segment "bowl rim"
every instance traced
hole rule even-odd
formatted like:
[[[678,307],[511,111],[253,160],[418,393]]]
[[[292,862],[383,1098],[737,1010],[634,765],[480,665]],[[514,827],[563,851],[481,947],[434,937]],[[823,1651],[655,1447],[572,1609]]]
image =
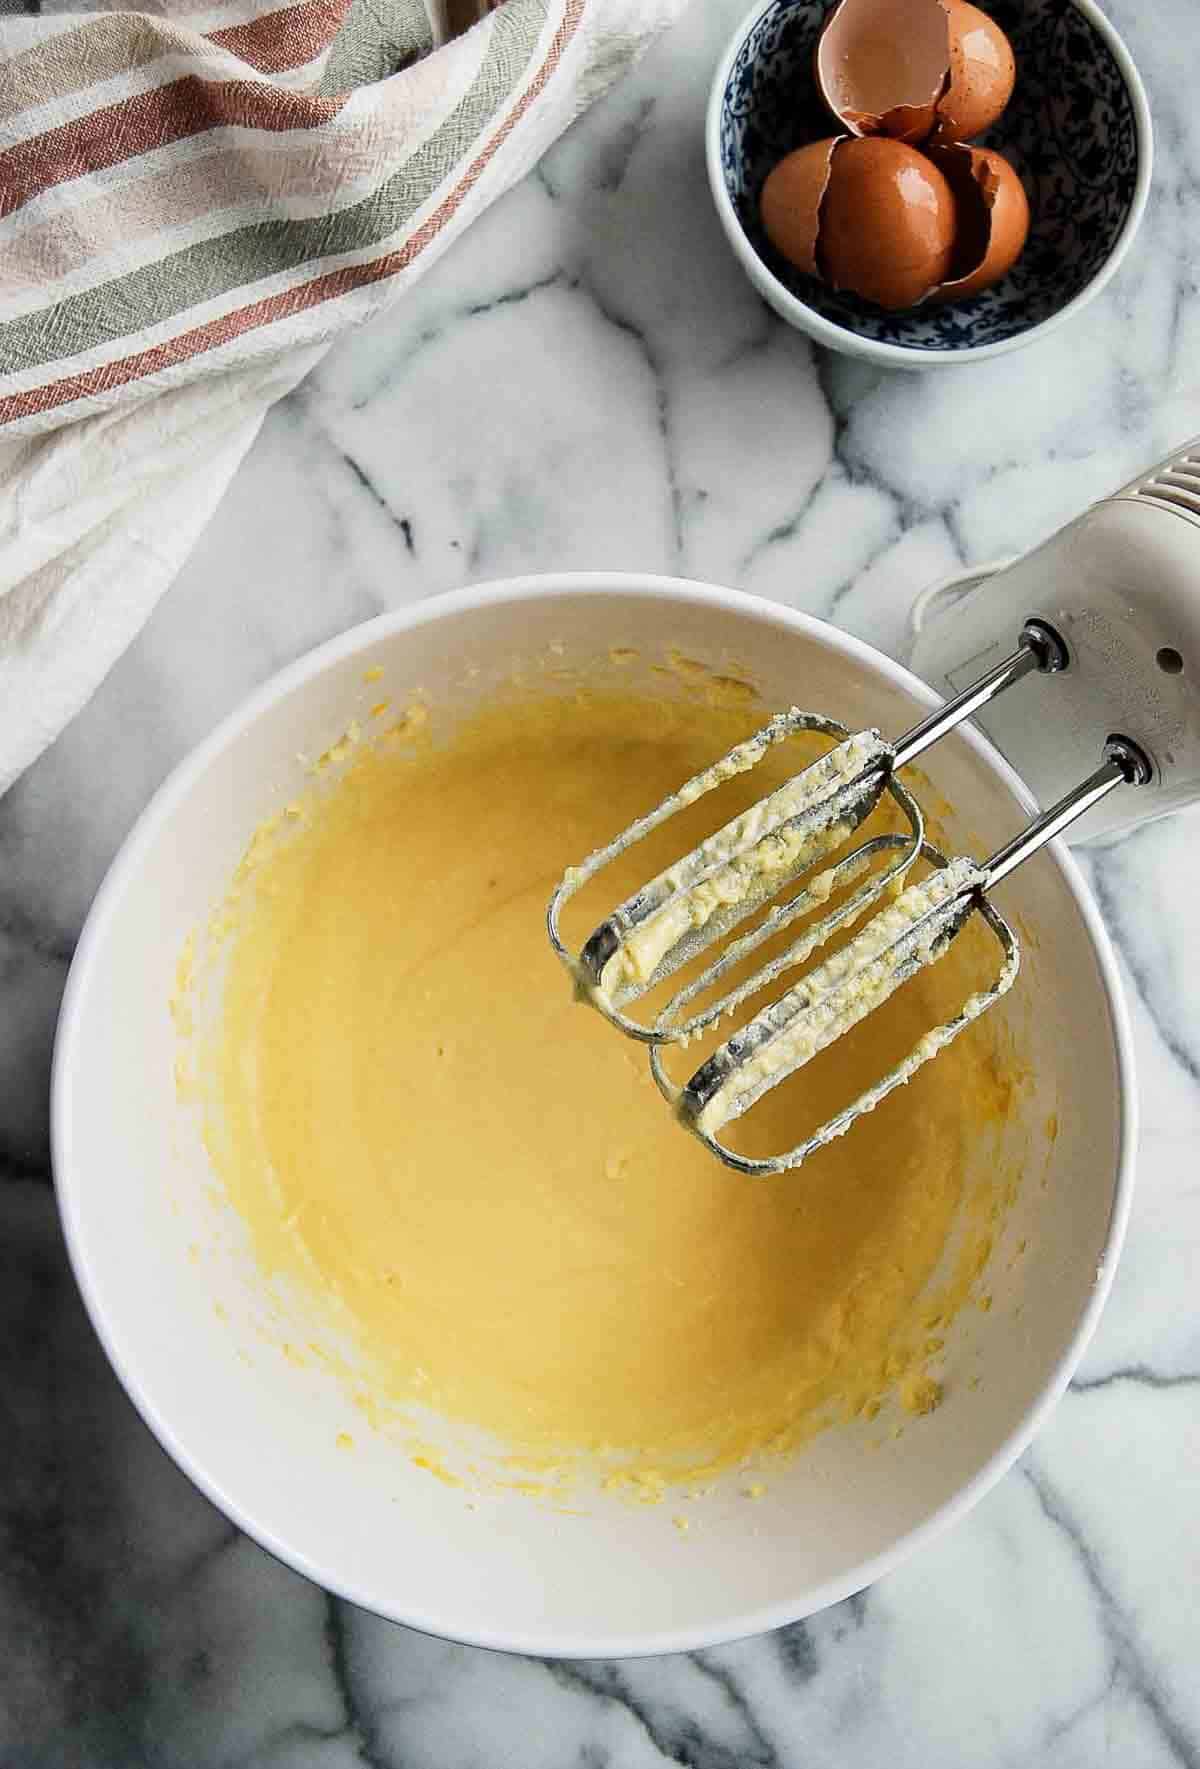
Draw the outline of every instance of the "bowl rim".
[[[92,904],[71,963],[55,1038],[51,1082],[51,1149],[55,1193],[70,1263],[94,1329],[128,1397],[161,1446],[201,1492],[259,1546],[327,1592],[382,1617],[433,1636],[479,1647],[545,1658],[641,1657],[701,1649],[763,1633],[802,1619],[874,1583],[964,1516],[1016,1461],[1057,1404],[1086,1349],[1107,1298],[1125,1234],[1132,1193],[1138,1114],[1132,1031],[1114,951],[1081,871],[1060,839],[1045,850],[1069,889],[1093,949],[1108,1010],[1117,1078],[1118,1136],[1109,1221],[1093,1288],[1050,1378],[1008,1437],[955,1494],[883,1551],[786,1600],[729,1615],[723,1621],[640,1634],[637,1629],[565,1637],[473,1626],[468,1619],[407,1606],[402,1599],[357,1585],[294,1542],[282,1540],[264,1516],[248,1514],[205,1468],[202,1449],[189,1446],[142,1388],[135,1357],[115,1343],[77,1209],[89,1160],[77,1150],[72,1129],[76,1078],[86,1054],[81,1048],[82,1006],[110,923],[143,858],[208,768],[272,706],[333,667],[420,626],[480,609],[544,599],[605,594],[709,607],[775,625],[782,633],[809,638],[877,671],[926,706],[941,704],[938,695],[900,663],[819,618],[751,594],[679,578],[618,572],[566,572],[493,581],[449,592],[376,617],[308,651],[253,692],[177,765],[152,797],[120,847]],[[1036,809],[1032,796],[1003,757],[978,731],[961,726],[960,733],[1028,811]]]
[[[960,349],[926,348],[874,340],[825,318],[787,288],[773,273],[746,236],[724,180],[720,149],[721,115],[733,65],[750,31],[780,0],[756,0],[731,35],[713,76],[705,118],[705,156],[709,183],[717,213],[733,251],[752,282],[782,317],[829,348],[899,369],[942,368],[998,357],[1049,335],[1087,305],[1104,289],[1123,261],[1143,219],[1152,181],[1154,155],[1151,113],[1142,78],[1122,37],[1094,0],[1067,0],[1106,44],[1122,76],[1133,107],[1138,163],[1131,206],[1109,254],[1090,280],[1064,306],[1044,320],[1006,339]]]

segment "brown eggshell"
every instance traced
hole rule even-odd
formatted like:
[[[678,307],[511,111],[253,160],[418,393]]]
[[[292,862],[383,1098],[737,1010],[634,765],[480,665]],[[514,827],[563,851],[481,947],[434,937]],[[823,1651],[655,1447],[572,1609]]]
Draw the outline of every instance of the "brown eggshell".
[[[816,83],[824,102],[847,130],[857,136],[881,134],[913,143],[927,138],[935,126],[937,104],[950,78],[949,26],[945,0],[841,0],[824,26],[813,58]]]
[[[818,257],[822,273],[833,287],[852,291],[886,309],[901,310],[916,305],[947,278],[951,267],[955,226],[955,200],[944,174],[930,160],[904,143],[878,136],[842,141],[832,158],[829,181],[820,213]]]
[[[978,293],[1000,280],[1018,259],[1027,239],[1030,217],[1027,194],[1012,164],[997,151],[960,144],[930,145],[926,152],[943,173],[954,195],[958,220],[953,257],[948,279],[935,290],[931,298],[939,302],[962,300]]]
[[[818,275],[817,248],[822,202],[829,183],[833,157],[839,138],[834,137],[811,144],[789,154],[773,168],[764,185],[760,201],[760,212],[767,235],[781,255],[807,275]]]
[[[1015,82],[1015,61],[1009,38],[990,16],[967,0],[938,0],[947,10],[949,27],[950,73],[948,86],[937,106],[937,139],[965,141],[985,131],[995,123],[1009,102]]]

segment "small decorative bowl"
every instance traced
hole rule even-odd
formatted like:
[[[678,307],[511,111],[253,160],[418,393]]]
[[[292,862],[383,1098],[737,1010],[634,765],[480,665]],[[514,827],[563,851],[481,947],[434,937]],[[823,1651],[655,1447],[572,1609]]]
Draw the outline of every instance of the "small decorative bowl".
[[[718,213],[736,254],[758,290],[781,316],[829,348],[894,367],[925,368],[996,356],[1047,335],[1101,291],[1127,252],[1146,205],[1152,166],[1152,128],[1144,87],[1124,43],[1092,0],[986,0],[986,8],[1010,36],[1018,66],[1015,92],[1002,118],[980,141],[1005,153],[1021,176],[1031,203],[1031,228],[1025,251],[1005,279],[966,302],[890,314],[851,294],[837,292],[791,267],[772,247],[759,220],[759,193],[772,166],[793,148],[838,132],[815,87],[812,55],[831,0],[766,0],[741,23],[715,75],[707,116],[706,161]]]

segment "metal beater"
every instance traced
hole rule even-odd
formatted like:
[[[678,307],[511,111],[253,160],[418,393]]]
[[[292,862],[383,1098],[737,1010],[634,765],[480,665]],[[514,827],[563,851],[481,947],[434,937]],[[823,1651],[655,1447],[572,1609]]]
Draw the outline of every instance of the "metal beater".
[[[896,775],[962,722],[1030,674],[1056,675],[1068,668],[1069,652],[1059,632],[1045,620],[1029,619],[1013,652],[894,743],[872,730],[852,735],[837,722],[795,710],[781,714],[564,876],[547,909],[549,939],[583,995],[625,1034],[648,1044],[654,1078],[685,1124],[727,1165],[744,1173],[767,1174],[792,1169],[878,1104],[1005,993],[1016,977],[1020,952],[1014,935],[986,894],[1052,838],[1121,786],[1148,784],[1155,772],[1145,751],[1129,737],[1109,736],[1099,767],[984,863],[964,856],[948,860],[925,841],[921,810]],[[991,930],[1000,948],[1000,965],[991,987],[970,997],[954,1019],[932,1030],[878,1082],[794,1147],[770,1159],[748,1159],[721,1143],[718,1132],[889,998],[905,981],[940,958],[976,912]],[[560,912],[573,895],[608,864],[686,806],[759,764],[777,743],[801,730],[816,730],[837,740],[827,753],[712,835],[619,905],[573,955],[560,936]],[[663,1046],[686,1043],[805,961],[874,908],[874,912],[848,941],[726,1039],[680,1088],[665,1074]],[[730,933],[737,925],[799,881],[797,894],[775,905],[640,1025],[623,1010]],[[835,909],[809,924],[782,953],[689,1013],[760,946],[851,885],[856,887]],[[887,793],[905,816],[907,832],[874,836],[833,859]],[[905,885],[905,876],[919,856],[933,867],[926,879]]]
[[[1010,988],[1020,963],[1016,937],[988,900],[987,893],[1056,835],[1076,823],[1088,836],[1126,830],[1200,798],[1200,446],[1198,437],[1092,507],[1021,559],[969,572],[926,593],[915,610],[913,668],[950,698],[896,743],[799,711],[785,712],[565,876],[548,907],[549,938],[582,993],[623,1032],[648,1044],[654,1077],[684,1123],[726,1164],[748,1174],[783,1172],[844,1132]],[[967,1000],[954,1020],[930,1030],[902,1062],[793,1149],[768,1160],[749,1160],[721,1144],[718,1132],[882,1003],[913,974],[940,958],[975,913],[999,944],[999,967],[990,987]],[[921,811],[896,774],[971,715],[1043,800],[1102,756],[1098,766],[989,860],[946,859],[926,843]],[[833,738],[834,748],[661,873],[612,912],[574,955],[559,935],[560,910],[584,883],[676,812],[761,761],[775,743],[803,729]],[[665,1074],[663,1049],[686,1042],[806,962],[843,929],[850,937],[729,1037],[680,1088]],[[624,1010],[761,909],[764,915],[639,1024]],[[1005,691],[1035,672],[1057,677],[1053,723],[1025,718]],[[805,924],[782,953],[731,986],[731,973],[768,942],[836,896],[836,908]],[[906,830],[868,839],[835,857],[887,794],[902,815]],[[933,868],[919,883],[905,882],[918,857]]]

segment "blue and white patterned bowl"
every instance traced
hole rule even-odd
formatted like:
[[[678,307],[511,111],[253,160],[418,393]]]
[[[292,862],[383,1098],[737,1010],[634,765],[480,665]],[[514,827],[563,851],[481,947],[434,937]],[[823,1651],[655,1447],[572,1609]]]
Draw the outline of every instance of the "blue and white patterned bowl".
[[[830,348],[896,367],[923,368],[994,356],[1034,340],[1065,321],[1101,290],[1124,256],[1140,221],[1151,181],[1152,137],[1149,109],[1140,78],[1122,41],[1092,0],[990,0],[986,7],[1011,37],[1018,68],[1015,94],[1000,121],[980,141],[1005,153],[1020,173],[1031,202],[1031,234],[1021,259],[1001,282],[964,303],[889,314],[850,294],[836,292],[791,267],[772,247],[759,220],[759,193],[772,166],[791,149],[838,130],[816,91],[812,52],[833,0],[766,0],[739,27],[715,77],[707,118],[707,166],[717,209],[735,252],[758,290],[783,317]]]

